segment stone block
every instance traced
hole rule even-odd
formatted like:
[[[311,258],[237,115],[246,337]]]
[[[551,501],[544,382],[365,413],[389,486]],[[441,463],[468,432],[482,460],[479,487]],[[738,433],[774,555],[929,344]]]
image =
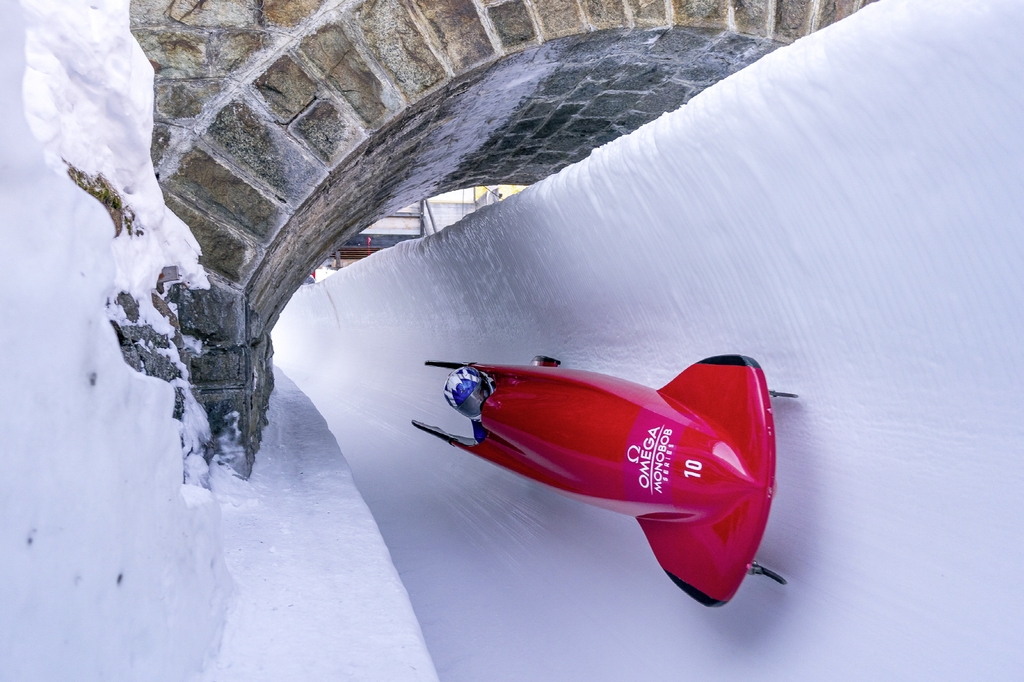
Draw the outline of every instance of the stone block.
[[[579,6],[575,0],[534,0],[532,4],[537,14],[543,40],[551,40],[583,32],[583,24]]]
[[[821,0],[817,21],[817,27],[822,28],[850,15],[858,9],[858,0]]]
[[[503,4],[491,6],[487,10],[489,19],[494,27],[505,51],[511,51],[523,46],[534,43],[536,38],[536,33],[528,11],[522,0],[512,0]]]
[[[380,124],[387,112],[381,96],[382,85],[367,65],[340,25],[329,25],[303,40],[300,48],[304,56],[320,70],[330,85],[337,89],[353,108],[358,116],[369,126],[374,127]]]
[[[596,66],[609,59],[621,63],[627,63],[647,53],[665,31],[661,30],[636,30],[628,28],[616,27],[590,33],[573,42],[568,50],[563,52],[564,60],[591,64]]]
[[[398,0],[368,0],[359,11],[359,22],[367,43],[377,59],[393,78],[397,86],[407,97],[414,98],[446,77],[442,64],[437,61],[410,15]]]
[[[521,109],[520,119],[544,119],[556,110],[558,102],[553,102],[541,100],[531,100],[527,106]]]
[[[317,102],[293,124],[292,129],[296,135],[307,142],[312,150],[326,163],[330,163],[345,143],[351,141],[353,137],[353,132],[338,110],[329,102],[321,100]]]
[[[252,266],[252,262],[256,255],[256,249],[227,226],[220,224],[191,205],[169,193],[165,193],[165,201],[168,207],[183,221],[187,224],[201,247],[202,251],[199,261],[204,267],[211,269],[238,283],[242,283]]]
[[[767,35],[771,0],[732,0],[734,11],[734,17],[736,28],[739,32],[751,35],[757,35],[762,36]]]
[[[536,90],[536,95],[541,97],[556,98],[564,96],[576,88],[586,78],[591,69],[587,66],[581,65],[569,65],[559,67],[544,80]]]
[[[591,24],[598,29],[622,28],[627,26],[625,10],[621,0],[583,0],[583,6]]]
[[[190,367],[191,377],[194,383],[205,386],[220,385],[239,385],[245,383],[246,374],[245,370],[246,364],[245,350],[241,348],[232,348],[228,349],[212,348],[191,359]]]
[[[589,157],[594,149],[597,145],[589,146],[583,147],[568,155],[566,158],[567,166],[583,160]]]
[[[619,92],[601,94],[593,99],[581,112],[582,116],[596,117],[610,119],[633,107],[637,103],[639,96],[633,93]]]
[[[271,337],[269,333],[258,336],[251,345],[250,363],[252,370],[253,382],[254,386],[251,398],[251,406],[250,437],[254,439],[253,444],[259,444],[262,428],[268,424],[267,415],[269,404],[269,399],[274,387],[273,362],[272,364],[273,350]]]
[[[533,133],[543,125],[545,118],[533,118],[529,119],[521,119],[514,125],[508,129],[508,135],[527,136]]]
[[[536,164],[526,164],[516,170],[514,175],[509,177],[509,182],[526,185],[533,184],[551,175],[553,169],[549,166]]]
[[[728,14],[728,0],[673,0],[674,20],[676,25],[707,27],[718,27],[725,28]]]
[[[111,320],[111,324],[114,328],[119,340],[121,353],[124,360],[131,368],[140,373],[144,373],[144,367],[139,352],[138,347],[133,343],[124,339],[121,334],[119,326]]]
[[[143,26],[157,26],[170,24],[174,21],[167,16],[168,0],[130,0],[130,20],[132,28]]]
[[[721,58],[733,64],[733,71],[743,67],[779,46],[781,44],[772,41],[729,32],[723,32],[714,40],[711,51]]]
[[[588,80],[606,84],[621,74],[625,69],[640,63],[647,63],[642,60],[628,59],[624,60],[618,55],[595,55],[587,55],[591,58],[590,69],[588,76]]]
[[[205,34],[180,31],[166,31],[138,30],[133,33],[153,67],[155,74],[158,78],[195,78],[204,76],[206,68],[207,40]]]
[[[140,315],[140,309],[139,304],[130,293],[123,291],[117,295],[116,300],[117,304],[122,308],[129,322],[134,323],[138,322]]]
[[[609,85],[609,89],[645,93],[664,83],[674,73],[670,70],[671,66],[659,62],[645,64],[635,64],[622,69]]]
[[[180,386],[175,386],[174,390],[175,392],[175,405],[172,414],[172,418],[179,421],[183,418],[185,406],[185,390]]]
[[[171,129],[167,126],[162,124],[156,123],[153,128],[151,144],[151,157],[154,167],[157,167],[171,140]]]
[[[776,0],[775,35],[789,41],[794,40],[809,33],[813,4],[813,0]]]
[[[245,388],[206,390],[193,391],[196,399],[205,408],[210,423],[211,433],[217,446],[217,456],[219,461],[231,467],[245,479],[251,474],[255,449],[250,443],[249,434],[243,433],[243,429],[247,429],[250,419],[248,397]]]
[[[276,225],[278,218],[278,209],[258,191],[200,149],[193,149],[182,160],[178,170],[167,182],[170,189],[191,198],[215,217],[229,224],[238,225],[257,237],[266,237]]]
[[[576,123],[579,119],[574,119],[565,125],[565,127],[556,134],[545,140],[545,144],[540,154],[558,152],[563,159],[567,153],[572,152],[582,147],[590,148],[589,139],[587,135],[576,133],[574,130]]]
[[[669,23],[666,11],[666,6],[664,0],[629,0],[629,3],[634,23],[639,28],[651,28],[665,26]]]
[[[453,68],[457,74],[493,56],[494,50],[472,0],[413,0],[422,13],[451,62]]]
[[[571,133],[590,137],[611,127],[609,117],[587,117],[584,116],[573,119],[566,129]]]
[[[567,154],[550,151],[539,153],[533,158],[532,163],[539,166],[548,166],[552,168],[555,168],[565,164],[567,156]]]
[[[120,326],[120,333],[128,340],[150,348],[163,349],[169,349],[171,345],[167,337],[158,333],[149,324],[128,324]]]
[[[124,359],[132,368],[147,375],[169,382],[181,377],[181,372],[176,364],[171,361],[168,356],[160,352],[168,350],[171,346],[167,337],[156,332],[151,326],[143,324],[118,324],[111,321],[119,342]]]
[[[630,110],[619,117],[613,122],[617,127],[626,133],[634,131],[643,125],[657,118],[657,114],[642,111]]]
[[[244,102],[236,101],[221,109],[207,131],[207,137],[225,150],[236,163],[280,194],[282,200],[297,200],[306,193],[317,177],[317,170],[301,153],[292,141],[277,128],[271,128]]]
[[[583,108],[583,104],[563,104],[550,116],[542,127],[535,133],[534,137],[541,139],[552,137],[559,130],[576,114],[580,112]]]
[[[570,102],[586,104],[607,90],[608,86],[607,81],[598,81],[587,79],[579,84],[570,94],[566,96],[565,101]]]
[[[254,81],[254,85],[281,123],[286,123],[292,120],[313,101],[317,87],[315,82],[307,76],[300,66],[287,55],[279,59]]]
[[[182,333],[202,341],[204,345],[225,347],[244,344],[246,339],[245,294],[240,290],[232,288],[215,277],[211,277],[211,289],[190,289],[180,284],[173,285],[169,288],[168,299],[176,305],[178,318]]]
[[[685,62],[688,55],[696,55],[706,49],[718,32],[706,29],[688,29],[676,27],[668,31],[664,32],[651,49],[649,54],[662,58],[669,58],[677,62]]]
[[[712,50],[696,59],[691,63],[683,66],[676,74],[676,78],[683,80],[701,87],[705,87],[718,81],[732,73],[737,68],[735,62]]]
[[[526,139],[526,135],[518,134],[520,135],[507,135],[498,139],[492,149],[496,152],[507,152],[516,148]]]
[[[143,371],[146,375],[170,382],[181,377],[181,373],[177,366],[166,356],[141,344],[137,343],[135,345],[143,367]]]
[[[211,2],[204,0],[172,0],[166,14],[176,21],[191,26],[217,28],[233,28],[257,26],[259,16],[257,0],[215,0]]]
[[[635,108],[657,115],[677,109],[684,104],[699,91],[694,87],[673,82],[668,82],[661,87],[643,97]]]
[[[210,52],[211,76],[229,76],[256,52],[263,48],[268,40],[268,35],[258,31],[224,31],[218,33],[211,41]]]
[[[313,13],[321,6],[323,0],[263,0],[262,11],[264,19],[279,26],[290,27],[296,26]]]
[[[221,82],[212,80],[202,80],[198,81],[179,81],[159,82],[156,86],[155,104],[157,114],[160,118],[169,119],[188,119],[199,115],[204,104],[221,91]]]

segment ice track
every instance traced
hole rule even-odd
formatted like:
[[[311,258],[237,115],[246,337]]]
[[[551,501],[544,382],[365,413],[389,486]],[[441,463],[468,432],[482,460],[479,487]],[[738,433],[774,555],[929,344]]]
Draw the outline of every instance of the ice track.
[[[885,0],[750,67],[670,114],[522,194],[431,238],[383,252],[295,296],[275,330],[276,361],[313,400],[335,434],[400,572],[442,680],[909,680],[1018,679],[1024,676],[1024,592],[1020,585],[1024,530],[1024,132],[1024,4],[1011,0],[971,3]],[[634,520],[578,504],[430,438],[409,426],[413,417],[456,431],[467,427],[440,395],[445,371],[423,367],[423,359],[527,362],[535,353],[658,386],[701,357],[735,351],[760,360],[772,388],[800,393],[800,401],[777,403],[779,492],[758,559],[788,577],[788,587],[750,577],[730,605],[710,611],[693,602],[664,578]]]

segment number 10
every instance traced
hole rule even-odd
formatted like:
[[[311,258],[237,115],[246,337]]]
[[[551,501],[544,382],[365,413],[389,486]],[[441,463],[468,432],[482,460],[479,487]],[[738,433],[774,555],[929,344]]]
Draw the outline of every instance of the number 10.
[[[695,477],[700,478],[701,474],[699,473],[702,468],[702,462],[695,460],[686,460],[685,465],[686,469],[685,473],[685,477]]]

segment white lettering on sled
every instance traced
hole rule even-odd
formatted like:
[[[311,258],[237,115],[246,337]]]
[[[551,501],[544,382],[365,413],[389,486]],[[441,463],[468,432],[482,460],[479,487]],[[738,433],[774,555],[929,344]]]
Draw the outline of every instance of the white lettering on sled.
[[[664,418],[644,409],[635,421],[628,439],[625,454],[625,485],[627,498],[637,501],[671,502],[671,498],[669,485],[672,460],[681,429],[678,425],[666,423]]]

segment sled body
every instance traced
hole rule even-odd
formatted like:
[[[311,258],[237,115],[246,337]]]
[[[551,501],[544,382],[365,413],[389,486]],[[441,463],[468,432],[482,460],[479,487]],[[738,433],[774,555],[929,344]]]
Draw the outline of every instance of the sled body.
[[[775,449],[771,405],[764,374],[755,361],[741,356],[720,356],[693,365],[660,390],[597,373],[546,366],[470,365],[494,380],[494,391],[483,404],[480,420],[487,436],[479,443],[457,438],[452,444],[580,500],[637,518],[662,568],[689,595],[709,607],[727,602],[734,594],[750,568],[765,528],[774,489]]]

